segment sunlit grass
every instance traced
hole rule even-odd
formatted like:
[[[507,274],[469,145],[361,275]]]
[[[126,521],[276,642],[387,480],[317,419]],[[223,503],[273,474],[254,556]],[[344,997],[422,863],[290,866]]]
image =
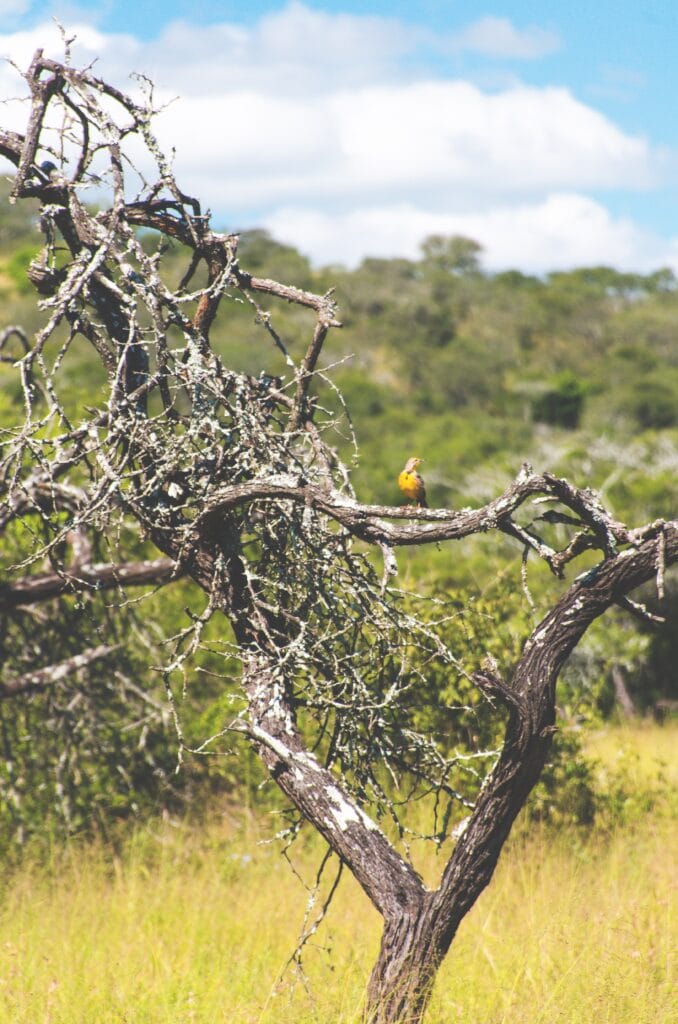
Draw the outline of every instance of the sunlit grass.
[[[10,1024],[309,1024],[358,1024],[363,990],[379,938],[379,919],[352,880],[343,884],[328,917],[304,955],[308,988],[284,970],[302,923],[307,894],[274,845],[257,845],[257,826],[247,823],[236,829],[224,819],[200,830],[166,824],[137,834],[118,858],[98,845],[56,850],[51,863],[25,865],[5,880],[0,918],[0,1021]],[[503,856],[493,882],[465,921],[439,977],[429,1017],[430,1023],[537,1024],[554,1021],[587,1024],[668,1024],[673,1021],[672,950],[676,948],[675,853],[678,828],[668,817],[646,815],[613,832],[541,831],[515,839]],[[642,764],[651,764],[674,729],[640,729],[634,750]],[[629,743],[635,733],[618,731],[595,740],[597,755],[607,762],[620,742]],[[319,851],[313,844],[296,852],[296,864],[309,884]]]
[[[647,720],[639,719],[623,723],[613,728],[602,728],[588,735],[585,745],[587,752],[600,759],[604,767],[613,771],[622,762],[626,761],[639,785],[662,777],[667,781],[678,786],[678,722],[670,721],[662,728]]]
[[[640,830],[621,832],[606,841],[598,837],[584,843],[575,833],[563,833],[555,840],[544,833],[511,848],[494,881],[461,929],[452,958],[444,965],[436,992],[431,1020],[439,1024],[450,1021],[481,1021],[485,1024],[540,1024],[547,1021],[628,1023],[670,1022],[675,1009],[671,978],[671,958],[676,942],[675,905],[675,870],[668,852],[677,839],[675,825],[655,828],[646,820]]]

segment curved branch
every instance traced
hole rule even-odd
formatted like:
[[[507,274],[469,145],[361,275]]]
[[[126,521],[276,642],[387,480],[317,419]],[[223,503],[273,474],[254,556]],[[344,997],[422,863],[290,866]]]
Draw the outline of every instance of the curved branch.
[[[0,361],[12,364],[17,363],[17,357],[2,355],[3,350],[8,341],[14,336],[18,338],[25,355],[30,349],[30,347],[27,336],[23,328],[18,325],[11,325],[4,328],[0,333]]]
[[[251,501],[267,499],[285,499],[311,506],[326,514],[355,536],[370,543],[392,546],[410,546],[464,538],[472,534],[498,529],[525,542],[526,532],[512,521],[511,516],[528,498],[539,494],[557,497],[562,504],[581,512],[581,519],[594,531],[600,531],[604,513],[593,506],[582,509],[584,492],[579,491],[566,481],[548,474],[537,474],[531,472],[522,472],[499,497],[476,509],[426,509],[362,504],[338,492],[288,476],[281,475],[252,480],[218,489],[209,498],[196,522],[197,529],[205,521]],[[618,543],[638,543],[634,535],[621,524],[607,517],[605,523],[605,549],[609,551],[608,536]],[[557,553],[530,534],[532,545],[558,575],[563,575]],[[387,520],[410,519],[409,525],[397,525]]]
[[[26,134],[22,140],[22,144],[17,162],[17,173],[12,192],[12,199],[22,195],[24,184],[34,163],[44,118],[50,99],[58,92],[62,85],[62,79],[55,73],[47,82],[40,82],[40,75],[43,68],[43,50],[37,49],[25,77],[31,92],[32,100],[30,117]]]

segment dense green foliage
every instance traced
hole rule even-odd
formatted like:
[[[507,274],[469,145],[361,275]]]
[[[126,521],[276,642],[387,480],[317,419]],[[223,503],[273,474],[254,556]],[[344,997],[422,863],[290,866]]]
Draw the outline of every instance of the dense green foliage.
[[[430,505],[457,506],[479,502],[500,492],[525,460],[603,491],[608,505],[630,524],[672,512],[678,500],[678,282],[669,269],[642,276],[597,266],[535,278],[513,271],[492,275],[483,272],[480,247],[470,239],[435,237],[423,241],[420,260],[366,259],[357,269],[314,268],[299,251],[255,230],[240,238],[240,263],[248,271],[321,292],[335,286],[345,329],[333,337],[331,376],[351,414],[336,442],[346,456],[357,437],[361,457],[355,461],[354,482],[361,500],[400,504],[395,478],[407,456],[421,455]],[[239,748],[231,760],[200,761],[174,779],[172,725],[166,713],[150,714],[126,683],[131,677],[159,707],[164,700],[159,674],[144,669],[152,644],[131,607],[121,610],[95,599],[62,599],[45,618],[23,610],[5,618],[0,637],[9,676],[50,664],[96,642],[120,643],[111,657],[48,692],[38,692],[1,705],[4,754],[0,788],[18,834],[53,815],[56,828],[82,829],[112,810],[120,814],[178,801],[188,781],[202,778],[218,786],[258,787],[261,772]],[[399,556],[402,586],[449,603],[448,639],[460,652],[460,674],[413,685],[412,698],[422,725],[439,733],[450,748],[482,749],[500,738],[501,719],[490,717],[465,675],[489,652],[509,672],[528,627],[560,586],[539,565],[528,577],[534,610],[519,585],[519,550],[495,535],[460,547],[404,552]],[[675,636],[670,624],[651,633],[614,614],[593,630],[571,665],[562,690],[565,721],[611,710],[610,668],[620,665],[641,708],[661,696],[675,696]],[[46,318],[25,281],[25,269],[39,248],[41,237],[23,209],[3,202],[0,213],[0,290],[4,324],[20,323],[30,336]],[[576,735],[569,732],[533,804],[534,814],[549,818],[569,801],[574,819],[588,821],[595,811],[594,774],[578,756]],[[212,337],[228,365],[257,374],[263,369],[284,377],[285,365],[273,346],[264,347],[252,321],[257,312],[235,298],[223,306]],[[209,653],[201,654],[187,694],[183,718],[188,741],[199,745],[233,707],[238,665],[233,665],[233,685],[211,677]],[[142,607],[144,620],[158,619],[166,636],[179,630],[193,599],[188,586],[180,582]],[[67,383],[74,412],[100,385],[102,372],[83,341],[69,365]],[[11,344],[0,365],[0,426],[10,428],[21,421],[23,402]],[[296,355],[307,345],[306,326],[297,308],[271,299],[275,328]],[[337,407],[340,395],[319,376],[320,405]],[[464,706],[452,729],[449,708]],[[183,254],[176,250],[176,274],[180,274]]]

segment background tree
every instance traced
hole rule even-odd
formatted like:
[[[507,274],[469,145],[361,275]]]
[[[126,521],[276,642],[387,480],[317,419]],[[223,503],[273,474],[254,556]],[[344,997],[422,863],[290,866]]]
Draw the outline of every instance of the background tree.
[[[642,614],[626,595],[654,576],[661,595],[666,566],[678,560],[678,523],[659,520],[632,530],[609,514],[593,493],[525,465],[513,483],[487,505],[462,511],[406,509],[359,503],[334,444],[346,420],[326,410],[323,387],[334,392],[320,359],[329,330],[338,327],[334,298],[255,276],[237,262],[238,238],[214,232],[198,201],[182,192],[152,133],[153,93],[141,79],[142,98],[131,98],[87,71],[48,59],[38,50],[25,76],[32,100],[25,134],[0,132],[0,152],[17,167],[12,199],[38,199],[45,249],[28,269],[47,318],[19,362],[26,416],[5,438],[2,461],[3,523],[23,549],[3,594],[10,603],[28,590],[104,590],[189,576],[205,596],[203,607],[172,640],[163,672],[181,743],[178,695],[214,618],[224,622],[211,649],[224,657],[224,677],[239,663],[241,695],[204,749],[245,734],[296,812],[316,828],[342,865],[349,868],[384,919],[383,940],[368,988],[367,1018],[380,1023],[422,1019],[438,967],[461,921],[490,879],[509,829],[546,763],[555,727],[555,685],[560,669],[591,623],[615,603]],[[544,561],[558,578],[570,561],[591,550],[599,553],[528,637],[516,664],[500,667],[489,657],[469,669],[443,638],[449,608],[421,613],[392,585],[396,547],[456,541],[494,529]],[[409,697],[427,673],[463,674],[495,709],[505,728],[500,750],[474,750],[471,796],[457,787],[465,756],[448,754],[417,725]],[[269,338],[286,375],[272,371],[269,355],[259,376],[237,371],[210,341],[213,323],[236,300],[246,303]],[[425,887],[407,852],[402,808],[417,797],[430,801],[433,839],[456,838],[436,888]],[[260,304],[261,296],[291,304],[314,318],[300,359]],[[82,344],[91,345],[100,360],[98,374],[87,381],[87,400],[63,387]],[[186,269],[178,283],[165,273],[168,246],[186,253]],[[545,530],[565,524],[570,534],[560,547],[547,543]],[[109,558],[95,562],[81,550],[96,536]],[[86,186],[94,185],[98,209],[83,205]],[[95,661],[111,654],[91,648],[80,656]],[[536,521],[526,503],[548,508]],[[42,672],[70,671],[66,659]],[[25,572],[41,562],[52,568],[47,573]]]

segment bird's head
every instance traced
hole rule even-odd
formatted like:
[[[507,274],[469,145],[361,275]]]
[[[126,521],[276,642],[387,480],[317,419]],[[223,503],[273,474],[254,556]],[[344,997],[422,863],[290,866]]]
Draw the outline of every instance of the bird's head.
[[[407,462],[405,466],[405,472],[411,472],[415,471],[418,467],[424,460],[418,457],[411,457]]]
[[[58,176],[58,168],[51,160],[45,160],[40,163],[39,168],[42,173],[49,179],[52,180],[56,176]]]

